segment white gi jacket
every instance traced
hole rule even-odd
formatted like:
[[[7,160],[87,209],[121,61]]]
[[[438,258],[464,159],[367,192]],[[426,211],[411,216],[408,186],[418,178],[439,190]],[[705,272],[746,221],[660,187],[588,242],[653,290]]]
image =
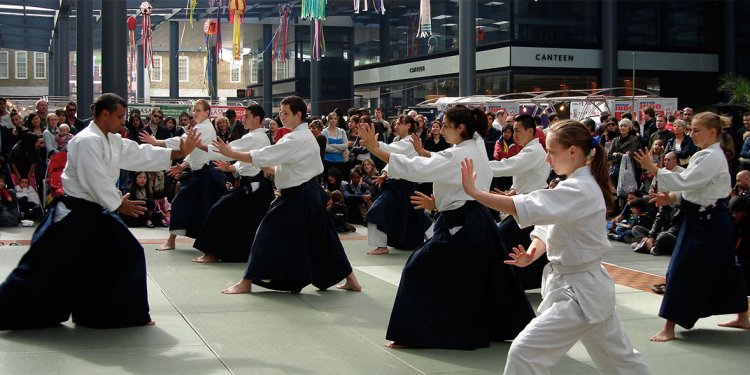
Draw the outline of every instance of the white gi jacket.
[[[537,190],[546,188],[550,170],[550,167],[546,160],[546,152],[537,137],[527,143],[517,155],[497,161],[490,161],[489,163],[494,177],[513,176],[513,186],[518,194],[525,194]]]
[[[110,211],[114,211],[121,205],[121,193],[115,186],[120,174],[120,169],[135,171],[158,171],[169,169],[171,165],[171,155],[172,149],[157,147],[146,144],[139,145],[130,139],[124,139],[118,134],[104,134],[100,128],[93,122],[71,139],[68,145],[68,157],[66,166],[62,174],[62,183],[64,191],[68,195],[98,204]]]
[[[700,206],[713,205],[717,200],[725,198],[730,195],[731,185],[727,163],[718,141],[705,149],[701,150],[694,154],[685,170],[679,173],[671,172],[665,168],[659,169],[656,176],[659,190],[669,192],[682,192],[680,197]]]
[[[196,147],[185,159],[193,171],[198,171],[211,160],[208,153]],[[212,141],[216,139],[216,133],[214,128],[209,119],[207,119],[197,124],[195,127],[200,134],[201,143],[207,145],[211,145]],[[166,147],[174,149],[179,149],[179,143],[181,139],[187,137],[187,132],[181,136],[169,138],[165,140]]]
[[[550,264],[546,267],[542,285],[543,300],[538,309],[540,313],[550,307],[555,301],[572,298],[578,302],[587,321],[593,324],[606,320],[614,313],[615,302],[614,281],[601,266],[601,257],[612,248],[606,234],[606,206],[599,186],[592,175],[588,166],[584,166],[571,173],[566,180],[560,182],[555,189],[538,190],[528,194],[516,195],[512,197],[517,211],[515,218],[521,228],[536,225],[530,237],[537,237],[545,243]],[[562,272],[554,271],[557,265]],[[576,268],[578,272],[567,273]]]
[[[229,143],[229,145],[234,151],[241,152],[248,152],[266,147],[271,145],[270,141],[266,134],[265,129],[261,127],[245,134],[240,138]],[[245,176],[252,177],[260,173],[261,169],[250,163],[238,161],[233,164],[233,165],[240,176]],[[232,161],[233,159],[220,154],[213,145],[208,145],[209,154],[209,158],[213,160]]]
[[[444,211],[459,208],[468,200],[474,200],[463,191],[461,180],[461,163],[466,157],[474,160],[474,169],[477,175],[476,186],[483,191],[489,191],[492,178],[492,173],[485,153],[478,148],[476,140],[470,139],[445,150],[431,154],[430,158],[418,156],[409,157],[408,155],[391,153],[389,163],[390,167],[389,177],[406,179],[413,182],[433,182],[433,190],[438,211]]]
[[[302,124],[280,139],[276,144],[265,147],[259,150],[250,151],[253,164],[256,168],[276,166],[275,177],[274,181],[277,188],[282,189],[298,186],[321,174],[324,169],[320,157],[320,148],[315,138],[309,129],[308,124]]]
[[[411,137],[407,136],[406,138],[395,141],[389,144],[383,142],[379,142],[379,148],[383,149],[391,154],[391,156],[398,154],[399,155],[403,155],[409,158],[412,158],[418,156],[418,154],[414,148]],[[387,173],[389,178],[394,178],[398,179],[400,177],[391,176],[390,169],[387,164],[382,170]],[[414,181],[407,177],[402,177],[405,179],[414,182]]]

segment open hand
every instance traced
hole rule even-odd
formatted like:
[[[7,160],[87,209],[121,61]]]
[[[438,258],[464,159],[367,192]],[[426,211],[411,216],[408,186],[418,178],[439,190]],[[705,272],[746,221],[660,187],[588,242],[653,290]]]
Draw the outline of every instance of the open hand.
[[[634,158],[641,166],[645,170],[653,174],[654,176],[658,172],[658,168],[654,165],[653,160],[653,152],[649,149],[645,149],[641,150],[637,150],[634,154]]]
[[[377,135],[374,128],[370,124],[364,123],[358,124],[359,128],[360,144],[368,149],[374,148],[378,147]]]
[[[231,157],[230,152],[231,154],[232,150],[228,143],[224,142],[222,139],[217,137],[214,141],[213,139],[212,145],[216,148],[218,152],[225,156],[230,157]]]
[[[187,155],[191,153],[197,146],[201,144],[200,134],[195,127],[188,131],[186,137],[180,141],[180,151],[183,155]]]
[[[225,161],[216,160],[212,162],[217,168],[223,172],[230,172],[228,173],[234,172],[234,168],[233,167],[230,163]]]
[[[434,195],[428,196],[421,192],[415,191],[414,195],[411,196],[411,203],[416,206],[414,208],[418,210],[423,210],[436,211],[436,203]]]
[[[157,141],[155,137],[145,131],[142,130],[139,134],[139,140],[144,143],[149,143],[147,144],[155,145]]]
[[[146,211],[145,202],[138,200],[129,200],[130,193],[126,193],[121,199],[121,204],[118,208],[117,211],[121,214],[133,217],[137,217],[144,214]]]
[[[183,169],[181,164],[177,164],[169,169],[167,172],[167,175],[174,178],[179,179],[179,177],[182,173],[184,169]]]
[[[525,267],[534,262],[534,256],[536,252],[536,247],[531,247],[527,253],[522,245],[518,245],[517,247],[513,247],[512,251],[514,251],[508,255],[511,257],[511,260],[505,260],[504,263],[510,265],[521,267]]]
[[[670,205],[672,204],[672,198],[668,192],[660,192],[662,193],[656,192],[658,193],[650,193],[649,196],[649,203],[653,203],[657,205],[659,207]]]

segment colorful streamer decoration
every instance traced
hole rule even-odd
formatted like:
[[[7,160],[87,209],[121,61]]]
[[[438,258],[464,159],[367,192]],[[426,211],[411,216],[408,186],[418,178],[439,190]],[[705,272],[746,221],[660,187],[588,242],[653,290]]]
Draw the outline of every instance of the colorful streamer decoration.
[[[385,9],[384,0],[372,0],[373,4],[373,8],[377,13],[385,15]],[[355,14],[360,14],[360,2],[362,1],[364,4],[364,12],[368,12],[368,0],[353,0],[353,5]]]
[[[186,13],[188,13],[189,21],[192,29],[193,25],[194,12],[197,5],[197,0],[186,0],[188,1],[186,9]]]
[[[205,36],[206,52],[206,62],[205,81],[208,86],[208,92],[209,96],[215,97],[213,81],[213,61],[216,60],[218,51],[211,46],[212,42],[214,41],[219,31],[219,25],[217,21],[213,19],[208,19],[204,24],[203,28]]]
[[[279,26],[275,36],[275,45],[273,54],[273,58],[278,61],[285,62],[287,59],[288,32],[289,20],[291,13],[293,7],[289,4],[278,4],[279,12]]]
[[[233,59],[236,61],[241,59],[241,29],[240,27],[244,19],[244,15],[246,7],[245,0],[229,0],[230,24],[233,24]]]
[[[316,61],[320,61],[323,52],[325,52],[325,42],[323,32],[323,27],[322,22],[326,17],[325,9],[327,0],[302,0],[302,4],[301,17],[304,19],[309,19],[314,21],[314,35],[312,55]]]
[[[142,40],[144,60],[144,69],[153,66],[153,46],[151,24],[151,15],[153,12],[153,6],[148,2],[143,2],[140,6],[140,13],[142,16]]]
[[[217,9],[216,24],[217,22],[216,43],[216,50],[217,58],[222,58],[222,46],[221,25],[222,11],[225,7],[224,0],[209,0],[209,7],[216,7]]]
[[[431,15],[430,0],[421,0],[420,6],[419,29],[417,33],[417,38],[424,38],[428,37],[432,35],[431,26]]]
[[[129,58],[130,68],[130,74],[131,78],[136,78],[136,51],[135,30],[137,26],[137,21],[135,17],[129,16],[127,19],[126,24],[128,29],[129,39],[130,54]]]

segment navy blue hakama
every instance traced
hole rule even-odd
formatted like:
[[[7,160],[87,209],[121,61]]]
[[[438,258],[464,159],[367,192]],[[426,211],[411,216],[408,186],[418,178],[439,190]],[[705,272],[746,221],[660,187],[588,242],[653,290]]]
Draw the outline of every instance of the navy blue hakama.
[[[423,210],[415,210],[410,198],[416,190],[417,184],[406,180],[387,179],[381,186],[381,192],[370,207],[366,216],[366,222],[375,224],[379,230],[387,234],[387,245],[398,249],[413,250],[420,246],[424,241],[424,234],[432,223]]]
[[[241,177],[239,186],[225,193],[212,207],[195,242],[193,247],[207,254],[213,254],[221,260],[227,262],[247,262],[250,251],[258,226],[265,215],[274,197],[273,187],[268,179],[261,172],[257,175],[252,177],[246,176]],[[253,192],[251,185],[255,182],[259,183],[259,187]]]
[[[516,281],[509,266],[504,264],[500,241],[495,225],[487,208],[474,201],[467,201],[462,208],[440,213],[435,224],[435,235],[411,255],[405,265],[391,315],[386,338],[402,345],[427,348],[461,349],[468,350],[489,346],[491,341],[512,340],[534,317],[534,313],[523,291]],[[452,236],[450,230],[462,227]]]
[[[510,259],[509,254],[511,254],[513,247],[521,245],[528,250],[531,243],[530,235],[535,227],[531,226],[524,228],[520,228],[513,216],[509,216],[503,221],[497,225],[501,241],[501,245],[505,255],[505,259]],[[549,261],[546,254],[544,254],[527,267],[511,267],[516,279],[524,290],[540,288],[544,268]]]
[[[701,211],[699,206],[684,199],[681,204],[681,211],[684,217],[666,276],[666,289],[659,313],[660,317],[671,321],[687,329],[691,329],[699,318],[717,315],[743,312],[748,310],[748,304],[738,266],[735,261],[733,248],[734,226],[725,202],[720,201],[711,208]]]
[[[225,175],[218,169],[210,163],[203,166],[200,170],[192,171],[186,180],[180,180],[180,186],[171,205],[170,231],[179,230],[186,230],[185,236],[192,238],[197,237],[211,208],[226,191]]]
[[[244,278],[249,279],[255,284],[270,289],[297,292],[311,283],[320,290],[324,290],[343,280],[351,273],[352,269],[333,223],[326,210],[327,197],[325,191],[313,179],[298,186],[281,190],[281,195],[274,200],[260,224],[253,243]]]
[[[30,247],[18,265],[0,286],[0,330],[23,329],[51,327],[66,321],[72,315],[74,323],[95,328],[115,328],[144,325],[151,321],[147,297],[145,260],[143,248],[122,221],[117,214],[105,210],[95,203],[67,196],[63,196],[53,204],[33,235]],[[52,222],[62,203],[71,211],[61,221]]]

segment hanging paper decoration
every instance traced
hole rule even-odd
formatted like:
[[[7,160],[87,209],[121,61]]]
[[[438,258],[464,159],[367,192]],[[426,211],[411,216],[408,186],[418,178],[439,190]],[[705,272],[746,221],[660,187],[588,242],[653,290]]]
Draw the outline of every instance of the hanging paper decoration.
[[[204,24],[203,28],[205,36],[204,38],[206,46],[206,69],[204,82],[206,82],[208,86],[208,92],[209,96],[213,97],[215,93],[214,94],[213,76],[214,78],[213,69],[213,63],[216,59],[217,51],[211,46],[218,33],[218,21],[209,18]]]
[[[373,2],[374,9],[377,13],[381,14],[385,14],[385,9],[384,0],[372,0]],[[359,15],[360,9],[360,1],[364,2],[364,11],[367,12],[368,10],[368,0],[353,0],[354,12]]]
[[[142,16],[142,39],[144,62],[144,68],[147,68],[153,65],[153,48],[151,24],[151,15],[153,12],[153,6],[148,2],[143,2],[140,6],[140,13]]]
[[[136,64],[136,49],[135,34],[135,30],[137,26],[137,21],[133,16],[129,16],[126,23],[128,31],[129,37],[130,57],[129,55],[130,73],[131,78],[135,78]]]
[[[186,12],[190,12],[188,13],[189,21],[192,28],[193,26],[193,18],[195,9],[197,5],[197,0],[188,0]]]
[[[221,58],[222,54],[222,46],[221,25],[222,11],[225,7],[225,0],[209,0],[209,7],[216,7],[217,11],[216,21],[217,25],[216,40],[216,53],[218,58]]]
[[[326,0],[302,0],[302,4],[301,17],[304,19],[311,19],[314,23],[314,35],[312,55],[316,61],[320,61],[322,54],[325,50],[325,45],[322,22],[326,17],[325,10],[326,4]]]
[[[279,18],[279,26],[275,35],[275,40],[273,53],[273,57],[275,60],[283,62],[287,60],[287,53],[288,31],[289,20],[291,13],[293,7],[289,4],[278,4]]]
[[[419,29],[417,33],[417,37],[422,38],[428,37],[432,34],[431,29],[431,17],[430,0],[421,0],[420,7]]]
[[[235,61],[240,60],[241,56],[241,29],[240,27],[244,19],[245,8],[246,8],[245,0],[229,0],[230,24],[233,24],[233,57]]]

